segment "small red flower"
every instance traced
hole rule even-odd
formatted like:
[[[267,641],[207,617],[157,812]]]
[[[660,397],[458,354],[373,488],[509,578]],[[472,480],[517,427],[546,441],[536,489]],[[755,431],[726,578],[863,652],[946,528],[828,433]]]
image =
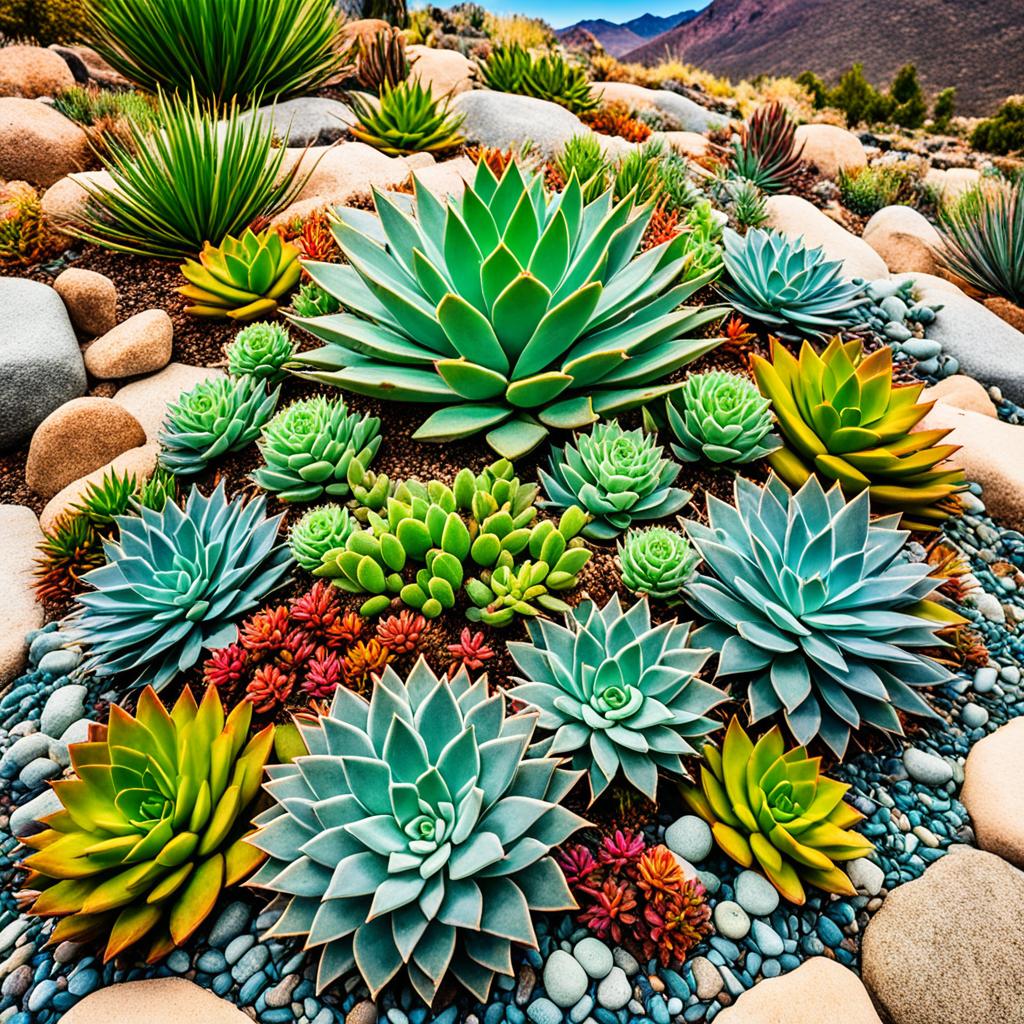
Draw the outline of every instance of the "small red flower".
[[[681,888],[659,906],[649,903],[644,907],[644,919],[641,926],[642,945],[645,958],[657,958],[663,967],[677,967],[684,962],[689,952],[711,933],[711,910],[706,901],[706,893],[702,884],[695,878],[683,882]]]
[[[483,632],[472,633],[468,628],[464,628],[461,633],[459,642],[447,646],[454,659],[449,669],[449,675],[454,675],[463,667],[470,671],[476,671],[482,668],[485,662],[494,657],[494,651],[486,644]]]
[[[349,611],[345,613],[342,619],[340,627],[337,632],[341,641],[347,644],[354,644],[362,636],[366,626],[366,620],[357,613]]]
[[[275,654],[285,646],[290,629],[288,606],[264,609],[251,616],[242,626],[240,632],[240,641],[242,646],[249,651],[262,655]]]
[[[594,895],[594,901],[579,917],[579,921],[600,938],[606,938],[610,935],[614,942],[619,943],[623,941],[623,937],[637,922],[635,911],[637,905],[635,890],[627,883],[608,879]]]
[[[562,870],[570,889],[592,887],[596,884],[593,876],[599,869],[599,865],[588,848],[582,844],[574,844],[558,851],[557,860]]]
[[[598,861],[613,873],[626,873],[631,879],[636,877],[636,863],[646,849],[643,834],[617,830],[613,834],[604,836],[597,854]]]
[[[302,690],[311,698],[325,700],[330,699],[338,685],[343,681],[342,662],[337,653],[326,648],[319,648],[308,664],[306,674],[301,685]]]
[[[308,592],[294,599],[291,603],[291,619],[302,628],[317,645],[336,647],[355,638],[348,636],[343,624],[348,615],[343,612],[337,589],[324,581],[317,581]]]
[[[644,852],[637,862],[637,885],[649,903],[660,906],[677,895],[684,885],[683,871],[674,854],[665,846],[659,845]]]

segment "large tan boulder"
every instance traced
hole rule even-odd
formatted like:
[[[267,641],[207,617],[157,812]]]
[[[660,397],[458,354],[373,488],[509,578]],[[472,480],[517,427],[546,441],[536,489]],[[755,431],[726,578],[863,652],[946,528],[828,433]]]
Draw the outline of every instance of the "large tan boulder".
[[[457,50],[443,49],[418,45],[411,45],[406,48],[411,64],[411,77],[420,79],[423,84],[430,87],[433,94],[438,97],[458,94],[473,87],[476,64]]]
[[[426,167],[415,172],[416,179],[433,194],[443,200],[447,196],[457,197],[462,195],[468,182],[473,180],[477,166],[467,156],[461,156]]]
[[[866,166],[868,161],[865,149],[859,138],[851,132],[841,127],[827,124],[805,124],[797,127],[795,133],[795,144],[803,147],[802,159],[817,166],[822,175],[828,178],[836,178],[840,170],[850,170]]]
[[[722,1024],[882,1024],[861,981],[852,971],[825,957],[811,957],[795,970],[781,977],[762,981],[742,994],[734,1005],[721,1012],[717,1018]]]
[[[41,187],[48,187],[64,175],[87,168],[92,157],[87,137],[83,129],[53,108],[37,100],[12,97],[0,98],[0,177],[10,180],[24,180]]]
[[[75,327],[86,336],[95,337],[112,329],[117,321],[117,290],[111,279],[98,272],[69,266],[54,279],[53,286],[64,302],[71,320]]]
[[[1024,787],[1021,783],[1024,778],[1024,718],[1015,718],[974,744],[965,764],[965,778],[960,798],[970,815],[978,844],[983,849],[1024,868]]]
[[[114,179],[106,170],[97,170],[62,177],[44,191],[41,200],[41,209],[49,225],[56,230],[62,226],[81,219],[90,197],[82,182],[108,188],[114,188]]]
[[[893,205],[878,211],[870,218],[862,234],[862,239],[881,256],[891,273],[918,272],[933,274],[937,272],[935,249],[942,244],[937,230],[921,213],[909,206]]]
[[[85,997],[61,1017],[62,1024],[186,1024],[251,1024],[251,1019],[233,1004],[183,978],[161,978],[127,982],[101,988]]]
[[[338,36],[340,48],[346,48],[353,45],[366,45],[372,42],[379,33],[391,31],[390,23],[382,19],[367,18],[348,21],[341,29]]]
[[[954,850],[929,866],[920,878],[897,887],[888,896],[867,927],[862,944],[862,979],[883,1015],[894,1024],[1024,1024],[1024,927],[1024,874],[997,856],[968,847]]]
[[[49,498],[70,483],[103,466],[120,453],[144,444],[146,439],[142,426],[133,415],[109,398],[81,397],[66,403],[55,410],[35,429],[29,448],[25,470],[26,483],[36,493]]]
[[[793,195],[773,195],[768,198],[766,205],[768,216],[767,226],[777,229],[792,238],[803,238],[808,247],[821,247],[829,259],[843,261],[846,278],[859,277],[869,281],[888,277],[889,271],[883,259],[870,245],[841,226],[808,201]]]
[[[85,351],[84,360],[87,370],[94,376],[102,380],[119,379],[151,373],[161,369],[170,361],[173,345],[173,324],[169,315],[163,309],[150,309],[136,314],[112,328],[92,343]]]
[[[922,395],[922,401],[935,401],[993,418],[997,417],[996,409],[985,388],[973,378],[962,374],[954,374],[925,389]]]
[[[189,390],[202,381],[212,377],[224,376],[223,371],[213,368],[195,366],[173,362],[157,373],[121,387],[111,400],[129,413],[141,424],[148,442],[156,442],[169,405],[176,400],[183,391]]]
[[[711,147],[710,141],[703,135],[690,131],[669,131],[665,132],[653,132],[651,138],[663,141],[675,152],[687,157],[701,157],[707,155]]]
[[[20,674],[25,664],[27,649],[24,636],[30,631],[43,626],[44,612],[36,597],[33,574],[34,561],[42,534],[35,515],[30,508],[19,505],[0,505],[0,579],[3,589],[3,600],[0,604],[0,686],[4,686]]]
[[[0,96],[12,96],[32,99],[45,96],[54,96],[61,91],[74,86],[75,81],[68,65],[57,53],[41,47],[26,45],[12,45],[0,48]]]
[[[979,183],[981,177],[979,169],[962,167],[943,169],[933,167],[929,169],[923,179],[923,184],[927,187],[935,190],[939,197],[946,201],[954,200]]]

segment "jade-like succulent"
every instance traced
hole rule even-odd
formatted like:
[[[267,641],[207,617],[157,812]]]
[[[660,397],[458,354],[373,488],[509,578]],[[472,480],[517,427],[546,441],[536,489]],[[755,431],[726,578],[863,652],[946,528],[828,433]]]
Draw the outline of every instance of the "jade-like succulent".
[[[252,479],[262,488],[286,502],[311,502],[324,496],[345,497],[350,493],[347,477],[352,462],[358,462],[364,469],[369,466],[380,445],[379,418],[350,413],[344,400],[318,396],[293,403],[279,412],[266,426],[258,446],[265,463],[252,474]]]
[[[410,213],[382,194],[375,195],[377,216],[350,208],[336,208],[335,236],[348,265],[305,262],[307,273],[348,308],[341,314],[295,321],[326,343],[321,349],[297,354],[302,376],[384,400],[430,404],[441,407],[414,433],[415,439],[446,442],[485,431],[488,444],[506,458],[518,458],[544,441],[550,428],[575,429],[651,401],[676,387],[669,375],[719,344],[721,339],[695,336],[703,326],[722,317],[720,308],[687,308],[681,305],[713,278],[688,273],[683,235],[636,256],[652,211],[628,199],[616,205],[607,193],[585,205],[578,182],[572,179],[561,194],[548,194],[540,176],[524,176],[516,161],[509,162],[499,180],[481,159],[472,185],[446,205],[418,184]]]
[[[691,576],[700,559],[692,550],[684,535],[675,530],[660,526],[652,526],[644,529],[630,529],[617,547],[618,557],[623,585],[635,593],[672,604],[681,603],[683,586]]]
[[[684,784],[681,791],[688,805],[710,825],[717,844],[728,856],[745,868],[757,866],[785,899],[800,906],[806,901],[804,882],[837,895],[854,896],[857,890],[838,864],[870,855],[875,845],[852,829],[864,816],[842,800],[849,786],[821,776],[819,757],[810,757],[803,746],[787,750],[779,728],[772,728],[754,743],[733,716],[720,749],[706,744],[699,786]]]
[[[61,809],[40,820],[45,829],[22,840],[36,851],[23,860],[29,873],[24,887],[38,892],[30,911],[35,915],[60,918],[50,937],[54,943],[105,941],[104,962],[132,947],[152,964],[185,942],[212,912],[224,888],[240,883],[258,867],[265,855],[244,839],[274,737],[273,725],[248,738],[253,705],[243,701],[226,717],[215,687],[210,687],[198,707],[187,685],[169,712],[151,687],[141,692],[135,717],[112,703],[108,726],[90,725],[89,740],[69,746],[74,778],[51,784]]]
[[[301,272],[298,247],[284,241],[275,229],[269,228],[257,235],[247,228],[239,238],[228,236],[217,247],[206,241],[197,261],[189,259],[181,266],[182,274],[189,283],[177,291],[191,302],[185,311],[201,317],[226,318],[243,322],[273,313],[291,290],[298,284]]]
[[[214,650],[234,641],[237,621],[283,581],[292,563],[287,547],[276,539],[282,516],[266,518],[264,498],[247,501],[240,496],[228,501],[222,483],[209,498],[193,487],[184,510],[170,500],[159,511],[142,507],[139,516],[117,516],[119,539],[103,542],[107,563],[82,577],[92,589],[76,598],[80,608],[73,628],[90,651],[93,670],[99,676],[129,675],[134,686],[151,685],[158,690],[199,661],[203,648]]]
[[[963,470],[946,462],[959,446],[939,444],[950,430],[913,430],[935,404],[918,402],[924,383],[897,387],[892,380],[892,350],[887,344],[865,357],[860,340],[845,342],[835,337],[820,355],[805,341],[797,359],[780,343],[772,343],[771,362],[753,355],[753,372],[763,394],[771,401],[785,446],[769,455],[770,465],[792,487],[799,487],[812,473],[839,482],[848,497],[867,489],[875,511],[902,513],[905,528],[932,529],[960,507],[955,495],[966,486]]]
[[[526,757],[537,716],[507,717],[501,691],[489,695],[486,674],[472,683],[464,669],[450,680],[438,679],[421,658],[404,682],[389,666],[380,676],[369,703],[345,687],[337,687],[330,711],[315,720],[297,720],[309,753],[275,769],[267,788],[276,805],[256,819],[260,828],[252,842],[270,857],[249,884],[271,891],[283,913],[266,936],[299,936],[307,949],[320,951],[315,985],[320,992],[355,967],[374,997],[403,970],[425,1003],[432,1003],[444,978],[450,977],[485,1002],[496,974],[512,976],[511,944],[538,946],[531,913],[569,909],[575,906],[561,871],[548,852],[587,822],[560,804],[580,775],[561,768],[558,757]]]
[[[704,373],[689,375],[681,389],[666,400],[667,421],[679,444],[671,446],[674,454],[684,462],[693,462],[703,458],[715,463],[747,463],[761,458],[780,447],[781,441],[771,433],[773,421],[768,400],[762,397],[754,383],[742,375],[725,371],[709,371]]]
[[[508,695],[539,711],[539,727],[554,734],[537,749],[548,755],[571,755],[573,767],[588,772],[592,800],[599,797],[621,770],[627,781],[653,801],[656,796],[659,769],[674,775],[684,775],[681,756],[697,753],[692,744],[720,726],[706,712],[728,698],[723,692],[695,678],[711,651],[688,647],[690,624],[671,621],[652,627],[647,600],[640,601],[624,612],[616,595],[602,608],[587,600],[566,616],[566,626],[544,621],[528,623],[531,642],[509,642],[508,650],[522,675]]]
[[[321,567],[324,557],[333,550],[343,548],[349,536],[359,526],[347,509],[337,504],[327,504],[308,510],[291,529],[288,542],[297,564],[312,573]]]
[[[706,564],[707,574],[697,574],[685,589],[690,605],[709,621],[693,638],[719,652],[718,677],[734,676],[747,690],[753,723],[781,712],[798,743],[806,744],[819,736],[841,758],[852,731],[866,725],[902,735],[898,711],[936,717],[915,688],[945,682],[951,673],[918,649],[944,646],[936,631],[964,620],[929,598],[937,583],[927,564],[909,563],[900,556],[908,534],[898,529],[895,515],[871,521],[866,491],[847,504],[838,485],[826,492],[814,476],[795,494],[774,474],[763,488],[739,475],[735,481],[735,507],[708,494],[708,525],[688,520],[685,529]]]
[[[682,468],[664,457],[653,436],[638,429],[626,431],[613,421],[595,424],[589,435],[580,435],[563,449],[553,448],[549,461],[550,473],[540,470],[539,476],[549,499],[544,504],[559,508],[580,505],[592,518],[583,530],[583,535],[593,540],[606,541],[613,539],[632,523],[664,518],[679,511],[693,495],[672,485]]]
[[[260,380],[250,376],[235,379],[219,376],[201,381],[169,405],[159,438],[160,444],[159,463],[177,475],[192,475],[201,472],[209,462],[231,452],[239,451],[255,441],[275,410],[280,394],[280,387],[268,393]]]
[[[396,85],[382,83],[379,99],[364,98],[360,93],[349,93],[348,101],[359,121],[348,130],[355,138],[389,155],[401,155],[419,152],[441,153],[460,146],[465,140],[457,133],[465,116],[451,112],[447,99],[436,99],[429,85],[424,85],[417,79],[399,81]]]
[[[730,229],[724,231],[726,276],[730,284],[719,287],[728,302],[747,317],[760,322],[784,337],[824,337],[865,322],[868,317],[864,285],[850,282],[843,277],[843,262],[827,259],[822,248],[808,248],[802,239],[792,240],[778,232],[755,228],[741,236]]]
[[[267,322],[250,323],[241,329],[227,348],[228,372],[233,377],[251,376],[272,385],[278,383],[288,375],[283,365],[293,357],[295,347],[286,328],[280,324]]]

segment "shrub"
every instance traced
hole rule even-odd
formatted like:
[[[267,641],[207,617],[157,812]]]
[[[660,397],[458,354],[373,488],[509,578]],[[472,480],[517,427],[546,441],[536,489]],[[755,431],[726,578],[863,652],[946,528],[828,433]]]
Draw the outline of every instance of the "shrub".
[[[279,324],[268,322],[250,323],[238,331],[234,339],[227,347],[226,353],[229,374],[233,377],[248,376],[271,385],[278,383],[288,375],[283,366],[294,356],[295,347],[286,328]]]
[[[829,94],[828,105],[836,107],[845,113],[848,127],[852,128],[861,123],[872,124],[889,119],[892,107],[888,99],[877,91],[873,85],[865,78],[862,64],[856,63],[841,76],[838,87]]]
[[[708,526],[689,520],[683,525],[707,566],[685,588],[689,604],[710,623],[695,632],[693,640],[720,653],[716,678],[733,676],[746,686],[753,723],[781,712],[796,741],[805,745],[818,737],[842,758],[852,731],[866,725],[903,735],[898,712],[936,717],[915,688],[949,680],[949,671],[916,650],[939,645],[937,630],[961,619],[928,599],[936,585],[927,565],[907,562],[899,555],[908,534],[898,530],[894,516],[871,521],[866,491],[846,503],[838,486],[826,492],[813,476],[794,494],[774,474],[763,488],[739,475],[735,480],[735,507],[708,495]]]
[[[157,108],[152,96],[133,91],[104,89],[94,86],[75,86],[59,93],[54,100],[54,106],[67,117],[83,127],[93,148],[100,153],[109,155],[111,139],[129,150],[133,144],[132,123],[148,133],[159,127]]]
[[[616,201],[621,201],[632,193],[637,203],[647,203],[657,198],[661,183],[658,166],[664,155],[664,149],[660,142],[649,142],[645,145],[630,150],[624,158],[620,160],[613,173],[613,195]]]
[[[981,121],[974,128],[971,134],[970,141],[973,148],[999,155],[1005,155],[1024,150],[1024,97],[1010,97],[999,109],[993,117]]]
[[[360,211],[340,209],[335,232],[350,265],[305,264],[313,279],[355,311],[301,323],[327,345],[298,355],[305,376],[377,398],[443,405],[412,435],[417,439],[444,442],[486,431],[489,445],[510,459],[526,453],[546,439],[549,427],[573,429],[651,400],[678,385],[664,382],[670,373],[716,346],[717,340],[686,336],[721,315],[719,309],[680,307],[708,278],[686,274],[683,238],[634,257],[652,212],[606,196],[584,206],[579,184],[571,181],[561,195],[549,196],[539,177],[524,177],[516,162],[509,163],[500,182],[482,161],[472,185],[446,208],[427,189],[417,186],[412,217],[405,216],[385,195],[376,195],[377,218]]]
[[[558,52],[549,52],[538,58],[532,57],[528,51],[518,43],[495,46],[480,67],[481,76],[489,89],[530,96],[556,103],[579,115],[595,112],[600,106],[600,96],[594,96],[584,68],[578,64],[571,63]]]
[[[418,79],[400,81],[395,87],[384,82],[376,104],[355,93],[348,95],[349,103],[359,122],[348,130],[354,137],[387,154],[396,155],[418,152],[441,153],[461,145],[464,140],[458,133],[464,116],[450,112],[447,100],[436,100],[429,86],[423,86]]]
[[[838,171],[837,181],[842,202],[847,208],[864,217],[869,217],[882,208],[899,202],[909,194],[909,176],[907,170],[897,165],[872,165],[848,170],[843,168]]]
[[[596,200],[609,186],[612,164],[604,155],[600,142],[593,133],[572,135],[565,143],[560,154],[553,160],[553,165],[564,182],[569,183],[574,175],[579,182],[584,202],[590,203]]]
[[[947,87],[939,92],[935,99],[932,114],[932,126],[934,131],[947,131],[955,113],[956,103],[956,87]]]
[[[55,239],[48,229],[43,216],[40,198],[32,186],[21,180],[0,184],[0,268],[7,270],[31,267],[55,253],[58,247]]]
[[[915,64],[906,64],[898,70],[890,87],[889,96],[892,104],[891,119],[895,124],[908,129],[917,129],[923,126],[927,112],[927,105],[919,82]]]
[[[252,842],[270,857],[248,884],[274,892],[284,912],[266,935],[298,935],[320,953],[316,990],[322,991],[355,965],[374,997],[405,967],[411,983],[425,1003],[432,1003],[443,980],[449,976],[485,1002],[496,974],[511,974],[511,943],[537,944],[531,913],[569,909],[574,904],[558,866],[547,853],[586,822],[560,805],[579,775],[558,767],[559,758],[525,757],[535,720],[506,717],[503,696],[489,696],[486,676],[472,683],[464,670],[449,681],[438,679],[421,659],[405,680],[385,668],[368,702],[339,686],[329,713],[299,725],[310,753],[276,769],[272,793],[275,805],[256,820],[260,827]]]
[[[56,942],[105,940],[104,962],[138,946],[149,964],[182,945],[211,914],[223,890],[241,882],[257,868],[265,856],[245,840],[248,823],[274,739],[273,725],[249,739],[251,706],[241,703],[226,717],[217,691],[210,687],[198,707],[187,685],[169,712],[151,687],[141,693],[136,718],[111,703],[108,727],[90,725],[89,741],[69,746],[75,777],[51,784],[61,809],[41,820],[45,829],[23,840],[36,851],[25,859],[28,889],[38,891],[30,913],[61,919],[53,930]]]
[[[89,43],[122,75],[145,90],[192,93],[219,104],[234,98],[244,102],[312,92],[330,76],[340,64],[335,37],[340,24],[330,0],[101,0],[89,0]]]
[[[803,169],[802,154],[803,146],[797,147],[795,141],[795,123],[781,103],[775,102],[758,108],[742,127],[739,139],[733,143],[731,154],[732,171],[739,177],[749,180],[765,192],[772,194],[788,191]]]
[[[0,6],[0,33],[10,38],[27,37],[45,47],[58,43],[75,43],[83,40],[86,26],[85,0],[5,0]]]
[[[652,526],[644,529],[630,529],[617,547],[619,565],[623,584],[634,593],[673,605],[681,602],[683,588],[699,561],[699,556],[693,553],[685,537],[677,531],[659,526]]]

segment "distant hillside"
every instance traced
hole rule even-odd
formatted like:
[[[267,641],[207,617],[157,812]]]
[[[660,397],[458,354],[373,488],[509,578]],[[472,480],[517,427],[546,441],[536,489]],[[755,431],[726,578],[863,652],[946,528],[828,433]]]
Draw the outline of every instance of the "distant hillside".
[[[749,78],[761,73],[794,75],[811,68],[832,84],[855,60],[863,63],[867,77],[877,85],[887,85],[898,68],[909,61],[916,64],[926,91],[932,93],[951,85],[958,89],[958,111],[965,114],[988,115],[1006,96],[1024,90],[1024,19],[1021,0],[878,0],[714,0],[700,14],[623,54],[624,59],[652,64],[670,55],[731,78]]]
[[[559,38],[571,37],[575,30],[582,29],[592,34],[608,53],[617,56],[642,45],[645,41],[652,38],[696,17],[699,11],[687,10],[671,16],[663,17],[650,14],[644,14],[627,22],[619,24],[603,19],[586,19],[565,28],[557,30]]]

